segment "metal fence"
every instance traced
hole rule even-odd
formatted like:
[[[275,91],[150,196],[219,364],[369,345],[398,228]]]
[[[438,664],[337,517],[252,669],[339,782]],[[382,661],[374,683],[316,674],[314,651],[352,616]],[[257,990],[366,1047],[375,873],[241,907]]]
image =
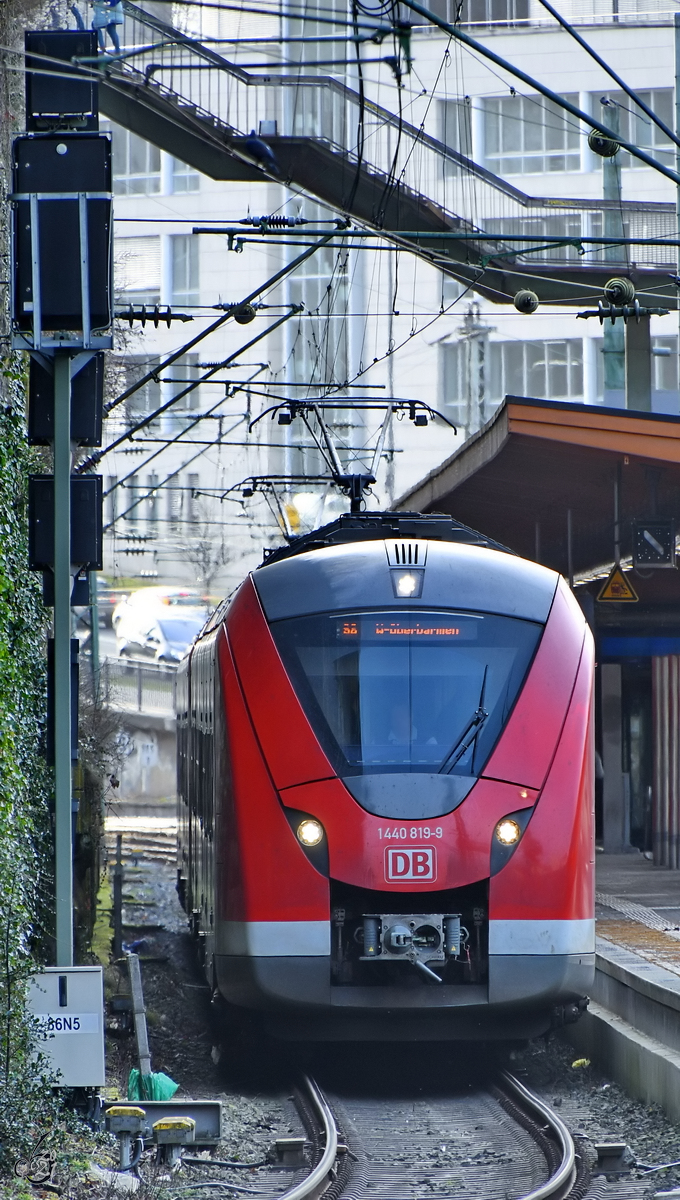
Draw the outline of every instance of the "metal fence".
[[[103,703],[110,707],[123,710],[168,715],[174,715],[176,691],[176,667],[169,664],[162,664],[142,659],[120,658],[105,658],[101,665],[101,686]]]

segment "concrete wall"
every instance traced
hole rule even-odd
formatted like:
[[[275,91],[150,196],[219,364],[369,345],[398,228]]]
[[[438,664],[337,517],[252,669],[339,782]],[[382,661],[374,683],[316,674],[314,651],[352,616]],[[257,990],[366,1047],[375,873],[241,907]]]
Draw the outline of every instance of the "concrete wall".
[[[122,726],[130,741],[130,751],[120,772],[120,788],[116,797],[123,800],[175,798],[176,792],[176,735],[174,718],[140,713],[122,714]]]

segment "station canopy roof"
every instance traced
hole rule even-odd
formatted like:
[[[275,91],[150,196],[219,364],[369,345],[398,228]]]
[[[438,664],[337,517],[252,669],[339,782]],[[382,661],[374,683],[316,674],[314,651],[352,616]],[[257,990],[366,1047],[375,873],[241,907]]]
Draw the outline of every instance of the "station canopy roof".
[[[453,455],[399,500],[395,508],[431,512],[446,512],[520,554],[568,574],[568,524],[571,511],[573,572],[577,574],[593,570],[614,559],[614,498],[617,475],[619,479],[621,547],[622,556],[631,552],[631,521],[662,517],[680,517],[680,417],[597,406],[507,396],[491,420]]]

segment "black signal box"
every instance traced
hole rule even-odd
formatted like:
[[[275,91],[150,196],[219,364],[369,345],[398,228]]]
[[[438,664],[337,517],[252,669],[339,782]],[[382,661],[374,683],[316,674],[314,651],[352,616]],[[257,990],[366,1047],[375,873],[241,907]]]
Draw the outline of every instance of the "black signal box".
[[[108,134],[67,132],[20,136],[13,143],[13,195],[42,194],[36,204],[38,229],[33,228],[29,199],[15,201],[13,243],[14,259],[13,319],[19,331],[30,331],[34,324],[34,303],[39,302],[41,331],[83,330],[83,290],[81,240],[82,217],[86,217],[86,247],[87,251],[86,298],[89,302],[89,325],[92,330],[109,328],[112,320],[111,206],[111,140]],[[36,240],[39,253],[40,297],[33,296],[33,247]],[[102,198],[85,200],[83,214],[78,197],[74,193],[99,193]],[[72,198],[64,199],[63,193],[69,193]]]
[[[98,127],[98,82],[93,76],[93,67],[84,67],[80,74],[71,60],[83,58],[97,59],[97,36],[94,30],[58,30],[54,31],[25,31],[26,69],[26,128],[30,131],[47,130],[56,126],[96,131]]]
[[[72,377],[71,396],[71,440],[82,446],[94,447],[102,445],[103,388],[104,384],[104,352],[96,352],[81,370]],[[29,382],[28,435],[29,445],[47,445],[54,440],[54,376],[33,354],[30,360]]]
[[[653,518],[647,521],[641,520],[633,521],[633,555],[633,566],[645,568],[676,568],[675,523],[672,518]]]
[[[102,506],[103,498],[103,481],[100,475],[71,476],[71,562],[89,570],[102,570],[103,534]],[[34,570],[43,570],[54,567],[54,478],[50,475],[34,475],[29,477],[29,567]]]

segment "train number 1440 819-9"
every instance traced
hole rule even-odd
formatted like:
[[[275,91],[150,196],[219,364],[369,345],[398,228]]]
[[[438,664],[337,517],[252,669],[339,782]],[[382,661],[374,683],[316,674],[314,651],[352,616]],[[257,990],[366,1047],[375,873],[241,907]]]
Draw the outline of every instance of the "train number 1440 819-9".
[[[428,825],[420,826],[399,826],[395,825],[390,827],[379,827],[378,830],[380,840],[398,840],[403,841],[435,838],[439,839],[443,838],[443,828],[440,826],[433,827]]]

